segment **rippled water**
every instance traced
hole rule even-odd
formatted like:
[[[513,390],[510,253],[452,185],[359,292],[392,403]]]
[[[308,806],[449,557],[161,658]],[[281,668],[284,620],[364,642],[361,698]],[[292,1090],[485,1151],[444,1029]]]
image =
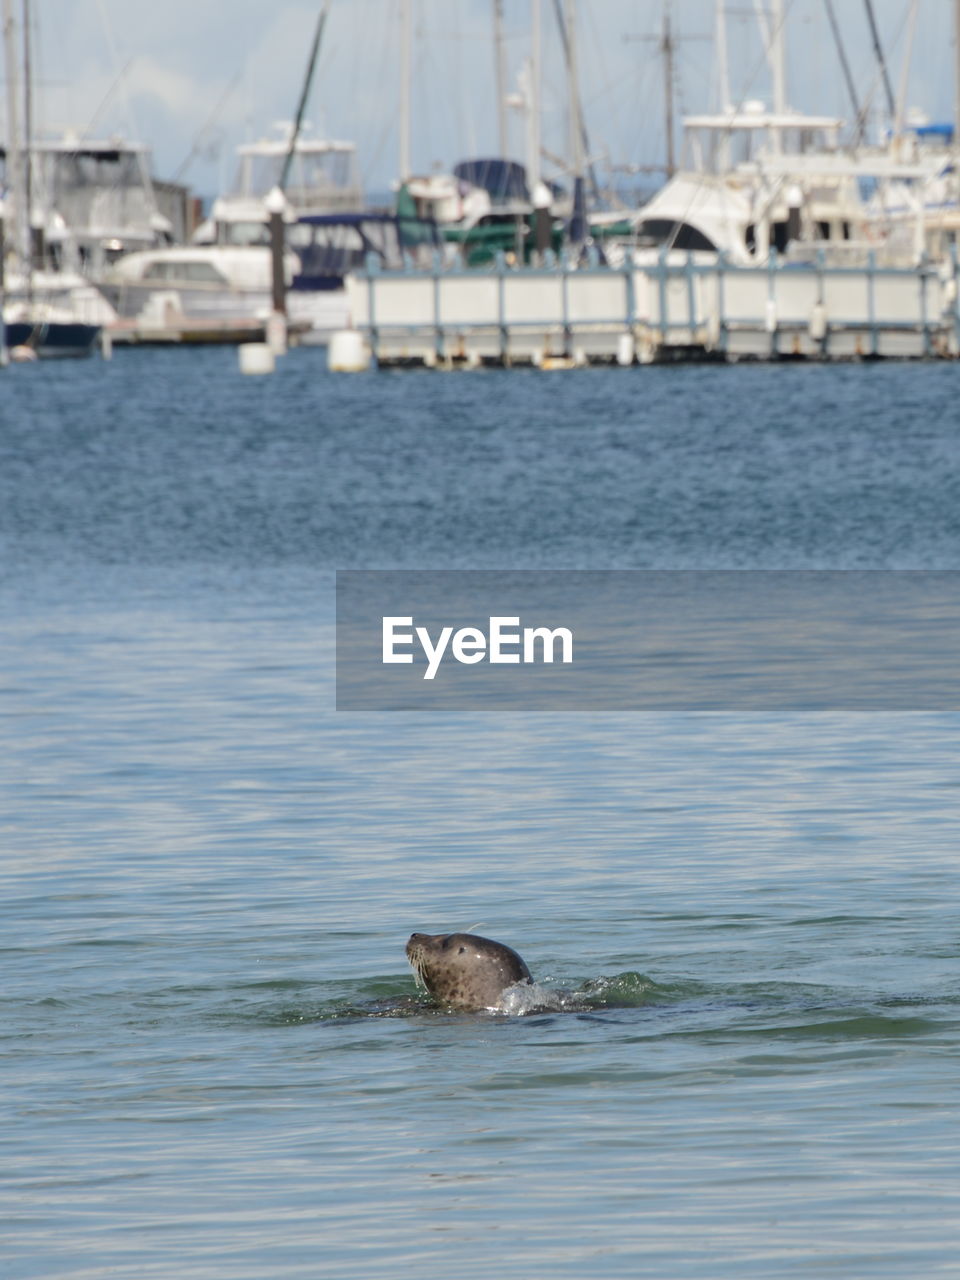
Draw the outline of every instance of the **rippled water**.
[[[241,379],[231,351],[132,352],[104,364],[8,369],[0,413],[0,889],[5,910],[0,942],[0,1247],[4,1277],[355,1277],[908,1277],[956,1274],[958,1035],[957,717],[946,714],[349,715],[333,712],[333,569],[340,567],[958,567],[958,442],[952,419],[956,372],[949,364],[328,377],[321,352],[294,352],[274,379]],[[473,928],[519,949],[543,988],[577,993],[567,1009],[512,1017],[442,1012],[417,993],[402,951],[409,932]]]

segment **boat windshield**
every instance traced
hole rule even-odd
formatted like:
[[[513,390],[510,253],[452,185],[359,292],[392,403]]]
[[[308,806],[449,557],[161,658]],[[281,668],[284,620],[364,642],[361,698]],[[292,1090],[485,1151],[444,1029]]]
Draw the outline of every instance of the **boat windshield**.
[[[268,245],[270,241],[270,233],[268,223],[264,220],[224,220],[221,226],[220,243],[240,246],[251,245]]]
[[[34,153],[34,165],[42,165],[46,172],[48,183],[59,189],[70,189],[82,187],[109,189],[138,187],[143,183],[140,160],[135,152],[124,150],[58,150],[38,148]]]
[[[636,234],[637,247],[664,247],[680,250],[694,251],[698,250],[716,251],[717,246],[699,229],[685,222],[671,219],[646,219],[639,224]]]

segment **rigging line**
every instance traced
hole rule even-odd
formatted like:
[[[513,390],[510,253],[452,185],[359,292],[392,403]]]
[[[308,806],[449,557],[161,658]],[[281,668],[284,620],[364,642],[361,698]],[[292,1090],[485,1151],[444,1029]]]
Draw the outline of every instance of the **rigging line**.
[[[903,134],[912,57],[918,14],[919,0],[911,0],[907,30],[906,47],[904,52],[895,123],[895,132],[898,136]]]
[[[365,183],[371,182],[374,173],[384,156],[387,143],[395,128],[396,120],[387,112],[379,112],[381,123],[379,131],[374,137],[374,147],[368,148],[364,163],[363,174]],[[374,78],[373,82],[382,85],[388,83],[390,71],[394,63],[393,47],[388,38],[380,46],[379,61],[376,65],[370,64]],[[369,5],[364,14],[363,30],[376,29],[376,23],[368,23]],[[354,83],[360,83],[359,68],[361,64],[356,61],[357,73]],[[368,47],[373,51],[373,45]]]
[[[114,78],[106,92],[103,96],[81,135],[83,137],[92,138],[94,129],[114,94],[118,89],[136,61],[135,57],[130,57],[120,71]]]
[[[306,71],[289,144],[282,168],[278,185],[281,191],[285,189],[300,132],[319,51],[323,32],[330,6],[330,0],[325,0],[319,14]]]
[[[707,176],[704,171],[698,175],[698,180],[690,196],[682,217],[674,221],[669,240],[665,242],[667,249],[673,249],[678,235],[699,193],[703,187],[703,180]],[[766,48],[761,55],[752,72],[746,79],[746,86],[738,99],[733,105],[732,116],[739,116],[759,74],[760,68],[768,59]],[[794,6],[794,0],[786,0],[782,16],[782,24],[784,28]],[[732,125],[724,131],[728,142],[732,135],[733,129]]]
[[[833,0],[824,0],[825,7],[838,55],[848,94],[850,98],[856,129],[854,144],[858,145],[862,142],[865,125],[865,111],[858,101],[856,87],[843,42],[836,15]]]
[[[149,203],[155,213],[158,209],[153,183],[146,152],[142,150],[137,150],[137,160],[141,181]],[[112,26],[103,0],[97,0],[97,9],[114,68],[120,63]],[[139,138],[139,131],[134,115],[132,104],[122,76],[116,81],[122,94],[124,110],[135,137]]]
[[[192,162],[200,152],[201,141],[218,118],[230,97],[242,79],[243,69],[237,71],[228,85],[221,95],[214,108],[195,135],[189,153],[173,175],[172,182],[177,183],[182,178]]]
[[[770,24],[770,20],[761,0],[754,0],[754,8],[755,16],[760,32],[761,40],[765,53],[765,57],[769,60],[774,36]]]
[[[614,91],[618,86],[618,81],[622,84],[634,79],[632,71],[612,80],[610,72],[603,50],[602,34],[597,25],[595,11],[588,6],[583,20],[590,24],[591,46],[599,64],[600,76],[604,88],[598,92],[592,93],[589,101],[594,104]],[[610,183],[611,163],[609,152],[605,150],[606,184],[603,197],[609,201],[610,197]],[[586,108],[584,96],[581,91],[580,96],[582,117]]]
[[[896,105],[877,26],[874,8],[872,0],[864,0],[865,7],[871,31],[874,52],[880,68],[888,107],[889,117],[893,120],[896,113]]]
[[[456,79],[458,88],[455,104],[457,134],[461,140],[466,139],[467,155],[473,159],[481,155],[476,130],[476,113],[471,110],[468,77],[463,65],[464,37],[460,14],[458,9],[452,14],[453,28],[449,36],[452,43],[452,49],[449,55]],[[420,62],[424,72],[423,83],[436,84],[440,76],[433,70],[438,52],[442,58],[442,52],[435,49],[434,45],[420,36],[419,47]],[[440,134],[431,131],[427,139],[434,154],[443,149]],[[432,123],[432,113],[428,108],[427,114]]]
[[[873,108],[874,101],[882,78],[881,73],[881,68],[877,67],[874,71],[863,100],[862,106],[856,124],[856,130],[854,140],[854,145],[863,141],[866,133],[866,126]],[[897,45],[903,33],[906,14],[894,34],[893,45]]]

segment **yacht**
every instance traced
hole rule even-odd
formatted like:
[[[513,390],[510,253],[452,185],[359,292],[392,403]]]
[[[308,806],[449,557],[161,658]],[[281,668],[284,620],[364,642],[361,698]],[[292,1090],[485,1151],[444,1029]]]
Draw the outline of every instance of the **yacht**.
[[[171,326],[199,319],[204,322],[260,322],[269,315],[272,304],[272,264],[267,196],[283,184],[283,215],[289,244],[284,258],[285,283],[290,293],[288,308],[292,324],[324,330],[343,327],[348,317],[342,277],[329,280],[323,289],[302,279],[301,260],[292,240],[302,249],[313,240],[313,233],[292,234],[302,218],[353,217],[362,209],[363,198],[354,143],[298,135],[291,147],[292,129],[284,125],[277,136],[239,146],[234,187],[218,198],[186,244],[145,248],[119,257],[101,281],[101,288],[122,319]]]
[[[753,265],[767,260],[771,251],[796,254],[801,247],[846,245],[864,236],[866,214],[856,170],[846,163],[839,144],[843,120],[788,111],[770,112],[762,102],[752,100],[739,109],[713,115],[690,116],[684,121],[689,167],[679,170],[631,219],[631,233],[620,246],[635,250],[641,263],[663,252],[680,251],[714,255],[721,251],[732,265]]]
[[[562,227],[572,208],[569,196],[556,184],[539,183],[539,189],[531,194],[525,167],[516,161],[499,158],[478,158],[457,163],[452,172],[409,177],[399,188],[396,207],[400,217],[412,217],[436,223],[444,243],[460,254],[466,266],[481,266],[493,261],[499,252],[518,261],[528,261],[535,246],[531,230],[537,204],[545,208],[549,222],[551,247],[558,248],[562,240]]]
[[[168,245],[186,239],[190,229],[187,190],[175,184],[159,182],[151,176],[151,151],[145,145],[119,137],[88,139],[69,131],[57,138],[33,139],[30,150],[31,220],[34,258],[38,266],[59,270],[75,270],[95,280],[119,257],[129,252]]]
[[[355,144],[347,141],[316,139],[299,133],[291,150],[292,126],[281,125],[277,136],[241,145],[237,150],[237,170],[232,190],[214,200],[208,217],[201,222],[190,239],[194,245],[269,245],[269,233],[264,202],[272,189],[282,188],[286,203],[285,219],[290,223],[305,215],[356,212],[363,208],[364,196],[359,174]]]

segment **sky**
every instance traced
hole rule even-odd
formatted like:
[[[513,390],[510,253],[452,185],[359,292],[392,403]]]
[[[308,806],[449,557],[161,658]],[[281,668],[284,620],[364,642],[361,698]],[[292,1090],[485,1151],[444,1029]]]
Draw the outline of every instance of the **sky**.
[[[32,0],[37,122],[49,131],[136,138],[152,146],[155,176],[183,181],[208,198],[231,184],[236,145],[275,132],[275,123],[294,117],[321,0]],[[666,8],[676,39],[676,97],[678,113],[717,109],[717,80],[714,44],[715,0],[577,0],[581,91],[592,157],[601,165],[641,168],[662,164],[665,155],[663,67],[657,40]],[[411,0],[414,10],[412,161],[415,172],[449,169],[460,158],[498,152],[492,0]],[[364,182],[369,192],[387,191],[398,167],[399,0],[332,0],[307,116],[311,134],[355,141]],[[910,10],[916,5],[917,21],[906,100],[937,120],[953,117],[953,0],[873,0],[895,92],[899,93]],[[851,110],[827,20],[826,0],[783,0],[787,12],[789,102],[796,109],[851,117]],[[769,99],[769,81],[750,0],[732,0],[728,29],[732,97]],[[552,0],[542,0],[544,33],[543,141],[548,151],[563,152],[567,133],[564,80]],[[879,93],[864,0],[833,0],[859,93]],[[529,54],[529,0],[503,0],[508,89],[516,90],[518,73]],[[510,110],[511,153],[523,160],[523,116]]]

